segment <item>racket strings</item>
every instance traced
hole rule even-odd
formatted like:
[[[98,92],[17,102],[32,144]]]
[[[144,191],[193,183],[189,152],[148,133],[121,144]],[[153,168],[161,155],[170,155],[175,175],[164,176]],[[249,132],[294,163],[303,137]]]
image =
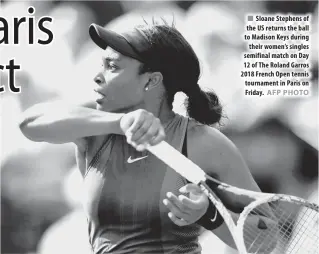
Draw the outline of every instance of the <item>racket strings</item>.
[[[286,249],[286,254],[293,253],[318,253],[318,242],[319,238],[318,233],[318,213],[311,209],[304,207],[301,208],[297,218],[296,219],[294,227],[294,231],[290,239]]]
[[[294,253],[294,250],[299,251],[304,245],[305,241],[314,241],[312,244],[310,243],[307,244],[309,248],[316,246],[315,245],[318,240],[318,232],[314,232],[308,233],[314,229],[315,225],[314,224],[312,228],[309,224],[309,222],[314,221],[316,220],[315,216],[316,216],[315,212],[311,210],[302,209],[299,216],[297,217],[295,225],[295,231],[293,235],[292,235],[289,243],[287,247],[287,253]],[[309,215],[312,214],[312,216]]]
[[[318,249],[319,236],[318,235],[318,206],[310,203],[305,204],[301,201],[290,198],[277,197],[274,201],[257,205],[248,215],[241,216],[240,220],[244,223],[241,235],[248,253],[260,254],[264,253],[275,254],[319,254]],[[211,198],[211,194],[212,190],[205,184],[203,184],[206,188],[208,196],[211,201],[217,206],[220,201],[215,195]],[[236,229],[230,225],[228,226],[230,230]],[[228,218],[224,221],[228,224]],[[261,218],[263,223],[259,223]],[[216,198],[218,202],[214,201]],[[316,226],[313,225],[315,221]]]
[[[263,230],[258,230],[256,226],[254,225],[249,225],[247,222],[244,227],[244,236],[245,242],[250,245],[245,247],[248,249],[246,250],[250,251],[255,250],[252,252],[257,253],[259,253],[262,248],[264,252],[267,252],[269,248],[270,249],[274,247],[272,246],[266,246],[267,242],[262,239],[264,239],[270,236],[271,236],[272,239],[276,234],[278,230],[277,227],[274,226],[270,228],[267,228],[267,231]],[[261,215],[265,216],[265,214],[269,215],[265,217],[274,219],[277,221],[283,220],[283,217],[288,215],[283,213],[278,214],[273,213],[277,206],[277,204],[269,204],[269,207],[264,205],[259,207],[257,207],[249,214],[254,215]],[[285,244],[285,242],[281,239],[279,238],[275,240],[279,240],[280,244]],[[270,209],[274,215],[275,214],[275,216],[271,215]],[[290,214],[287,216],[289,217],[292,215]],[[264,218],[262,217],[258,217],[262,219]],[[288,227],[286,227],[286,230],[288,230]]]
[[[262,230],[258,230],[257,232],[257,228],[255,225],[253,226],[246,223],[244,229],[244,234],[245,242],[250,245],[246,247],[250,252],[254,249],[253,253],[258,253],[258,252],[263,246],[265,250],[265,241],[263,241],[262,240],[265,236],[265,232]],[[262,209],[255,209],[251,214],[251,215],[262,214],[264,213],[260,210]],[[268,235],[271,235],[276,233],[276,228],[274,227],[269,230],[269,228],[267,229],[268,231]],[[277,219],[281,219],[282,215],[281,216]],[[260,244],[260,239],[262,242]],[[259,243],[256,242],[258,242],[259,240]]]
[[[248,253],[261,253],[296,254],[311,254],[318,253],[316,251],[318,244],[319,237],[318,236],[318,212],[310,208],[300,205],[292,205],[287,202],[268,202],[268,208],[272,209],[273,216],[269,216],[268,218],[276,218],[270,228],[267,222],[268,229],[257,229],[257,227],[250,223],[244,223],[244,240]],[[263,214],[267,214],[268,212],[264,205],[259,205],[249,214],[252,216]],[[274,243],[276,243],[275,250],[274,247]],[[316,226],[313,226],[315,221]]]
[[[256,234],[255,230],[248,227],[246,227],[246,231],[245,232],[244,237],[248,242],[253,241],[258,241],[259,238],[263,239],[263,235],[258,233],[256,238]],[[221,201],[215,196],[216,195],[212,196],[212,191],[209,186],[205,183],[201,183],[200,188],[201,186],[203,191],[204,189],[204,191],[213,204],[218,205],[218,202],[216,202],[216,198],[220,203]],[[272,213],[267,205],[262,205],[261,208],[255,209],[253,211],[254,214],[259,215],[267,216],[267,214],[270,218]],[[228,224],[226,220],[225,219],[226,224]],[[277,230],[272,230],[275,231]]]

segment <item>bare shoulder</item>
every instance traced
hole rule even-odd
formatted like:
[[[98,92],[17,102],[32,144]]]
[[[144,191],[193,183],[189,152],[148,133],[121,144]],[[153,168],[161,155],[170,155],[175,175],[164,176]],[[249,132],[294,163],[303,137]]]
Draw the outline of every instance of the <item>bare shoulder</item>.
[[[202,168],[207,170],[211,173],[219,175],[225,168],[229,168],[232,164],[240,162],[243,163],[242,158],[237,148],[233,142],[217,129],[209,126],[193,123],[189,125],[188,134],[188,155],[194,162],[199,164]]]
[[[187,144],[189,158],[197,164],[209,175],[229,184],[237,187],[259,192],[260,190],[244,160],[239,151],[233,142],[217,129],[207,126],[197,124],[193,124],[189,126],[188,135],[189,138]],[[230,201],[230,199],[225,198],[226,202]]]
[[[204,148],[211,149],[215,147],[219,147],[221,149],[217,149],[221,152],[225,149],[234,149],[236,148],[232,141],[216,128],[205,125],[199,124],[195,124],[190,125],[188,132],[189,137],[197,144]]]

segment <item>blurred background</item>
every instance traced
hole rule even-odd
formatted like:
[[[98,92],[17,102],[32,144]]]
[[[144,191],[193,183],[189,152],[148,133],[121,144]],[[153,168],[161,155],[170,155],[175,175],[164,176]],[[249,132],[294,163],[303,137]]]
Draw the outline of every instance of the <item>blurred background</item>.
[[[0,16],[10,20],[14,16],[28,16],[27,10],[28,6],[34,6],[36,10],[34,17],[50,16],[55,19],[51,29],[56,37],[50,46],[27,46],[23,41],[19,47],[0,46],[0,64],[6,64],[14,56],[17,64],[21,64],[22,71],[17,72],[16,83],[23,89],[20,94],[4,93],[0,95],[1,167],[1,253],[34,253],[41,254],[58,253],[62,254],[71,253],[86,254],[90,253],[87,236],[86,221],[82,213],[80,204],[81,190],[81,177],[76,168],[73,144],[55,145],[31,142],[22,135],[18,127],[20,113],[36,103],[60,97],[75,101],[85,99],[91,92],[93,78],[100,67],[100,50],[89,40],[88,27],[93,22],[118,30],[142,22],[142,18],[163,18],[170,22],[174,21],[176,26],[189,41],[201,60],[202,74],[199,84],[203,87],[215,90],[224,106],[227,117],[219,128],[237,145],[262,190],[266,192],[278,192],[299,196],[318,203],[318,10],[317,1],[224,1],[218,2],[180,1],[1,1]],[[296,14],[312,14],[311,48],[312,78],[312,97],[305,99],[288,99],[278,98],[256,99],[242,96],[243,82],[240,78],[240,72],[242,68],[241,53],[247,49],[241,36],[244,31],[245,17],[246,13],[266,13],[273,14],[278,12]],[[204,232],[200,239],[204,254],[213,252],[224,254],[237,253],[220,242],[211,232]],[[174,111],[185,115],[183,104],[184,94],[177,94],[174,103]],[[6,84],[8,77],[1,71],[1,84]]]

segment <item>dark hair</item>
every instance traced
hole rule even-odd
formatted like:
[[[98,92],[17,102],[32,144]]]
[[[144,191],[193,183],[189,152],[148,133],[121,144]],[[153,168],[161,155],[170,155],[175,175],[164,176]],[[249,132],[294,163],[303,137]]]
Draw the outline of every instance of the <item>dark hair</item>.
[[[163,76],[163,81],[167,94],[168,103],[172,106],[175,94],[181,91],[187,95],[186,105],[188,116],[203,124],[212,125],[219,122],[222,116],[222,107],[217,96],[213,91],[205,92],[199,87],[198,82],[200,75],[200,64],[198,58],[191,46],[181,34],[173,25],[169,26],[164,20],[164,24],[156,24],[154,21],[152,25],[146,24],[137,28],[141,31],[148,42],[151,46],[149,50],[143,53],[144,59],[147,59],[147,63],[142,63],[140,70],[140,74],[147,72],[160,71]]]

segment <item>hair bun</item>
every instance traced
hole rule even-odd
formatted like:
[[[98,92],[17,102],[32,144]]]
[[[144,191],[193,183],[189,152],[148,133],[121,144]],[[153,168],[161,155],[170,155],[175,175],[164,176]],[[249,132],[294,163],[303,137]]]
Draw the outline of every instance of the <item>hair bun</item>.
[[[197,97],[201,94],[202,91],[199,85],[197,83],[194,85],[190,85],[185,87],[183,92],[190,98]]]

